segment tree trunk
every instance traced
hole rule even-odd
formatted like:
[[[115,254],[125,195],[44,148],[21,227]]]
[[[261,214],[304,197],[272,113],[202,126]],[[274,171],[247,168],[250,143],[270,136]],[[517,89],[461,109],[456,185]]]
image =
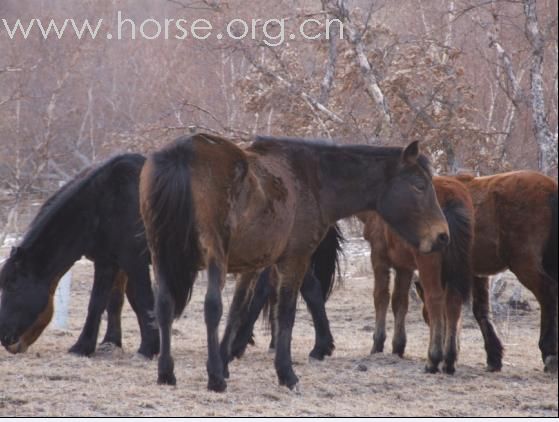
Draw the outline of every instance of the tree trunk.
[[[524,0],[524,11],[526,18],[525,31],[528,39],[532,47],[532,54],[530,70],[530,87],[533,129],[538,147],[539,153],[539,167],[542,172],[549,174],[557,165],[557,132],[553,133],[550,129],[546,116],[543,79],[544,39],[539,29],[536,6],[536,0]]]

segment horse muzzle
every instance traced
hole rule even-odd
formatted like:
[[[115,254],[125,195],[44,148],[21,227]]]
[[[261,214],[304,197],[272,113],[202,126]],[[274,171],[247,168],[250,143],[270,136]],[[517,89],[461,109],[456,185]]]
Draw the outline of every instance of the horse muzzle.
[[[24,341],[23,343],[22,339],[12,335],[4,335],[0,340],[1,343],[7,351],[13,354],[23,353],[28,349],[28,345],[26,345]]]
[[[434,240],[425,240],[421,241],[418,249],[420,253],[424,254],[428,254],[442,251],[445,248],[450,244],[450,237],[447,231],[444,231],[437,234],[434,238]]]

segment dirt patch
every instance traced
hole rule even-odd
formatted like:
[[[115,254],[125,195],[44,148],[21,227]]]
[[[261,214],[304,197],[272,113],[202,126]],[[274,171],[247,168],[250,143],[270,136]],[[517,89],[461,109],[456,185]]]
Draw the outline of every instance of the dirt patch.
[[[312,323],[303,303],[299,303],[293,343],[294,368],[301,380],[301,396],[278,386],[271,355],[267,352],[269,337],[261,323],[256,326],[256,346],[249,349],[243,359],[232,364],[227,394],[217,394],[206,391],[206,338],[203,314],[204,281],[198,282],[185,316],[176,322],[173,346],[178,384],[176,388],[156,386],[157,361],[145,361],[134,353],[139,343],[139,332],[135,316],[127,304],[123,311],[124,349],[103,349],[90,358],[71,356],[65,352],[77,339],[85,317],[92,279],[92,265],[82,260],[74,267],[68,330],[58,331],[49,327],[25,355],[12,356],[0,349],[0,416],[360,416],[558,416],[558,379],[544,373],[538,347],[539,325],[539,307],[530,293],[523,294],[529,301],[531,311],[513,310],[499,320],[497,325],[506,349],[503,372],[485,373],[485,355],[481,335],[470,311],[466,312],[463,325],[460,356],[455,376],[423,374],[427,350],[428,330],[422,320],[419,303],[411,301],[408,323],[408,345],[404,360],[390,354],[390,336],[386,345],[387,353],[370,356],[374,323],[372,303],[372,277],[366,271],[366,254],[352,254],[347,257],[353,264],[346,272],[346,286],[335,291],[327,307],[336,343],[334,355],[322,363],[308,363],[307,356],[314,342]],[[224,293],[225,318],[234,285],[229,283]],[[388,328],[391,337],[392,321],[389,317]]]

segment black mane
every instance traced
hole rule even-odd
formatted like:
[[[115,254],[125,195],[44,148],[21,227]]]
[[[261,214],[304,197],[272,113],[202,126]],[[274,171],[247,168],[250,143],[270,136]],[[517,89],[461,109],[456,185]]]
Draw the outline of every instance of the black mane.
[[[111,158],[103,163],[85,169],[51,196],[41,207],[35,218],[32,221],[29,228],[19,246],[25,248],[32,247],[44,230],[49,228],[54,221],[66,208],[74,206],[80,201],[83,201],[83,195],[86,191],[90,191],[92,195],[105,180],[104,176],[112,170],[116,166],[123,161],[132,160],[145,160],[144,157],[138,154],[126,154]]]
[[[344,151],[358,153],[366,156],[381,157],[392,157],[396,158],[401,156],[403,151],[403,147],[375,146],[358,144],[346,145],[341,145],[331,140],[319,138],[315,139],[290,137],[256,136],[253,143],[255,149],[277,146],[284,149],[287,145],[290,148],[307,148],[315,150],[328,151]],[[418,164],[431,176],[432,172],[429,158],[421,153],[418,159]]]

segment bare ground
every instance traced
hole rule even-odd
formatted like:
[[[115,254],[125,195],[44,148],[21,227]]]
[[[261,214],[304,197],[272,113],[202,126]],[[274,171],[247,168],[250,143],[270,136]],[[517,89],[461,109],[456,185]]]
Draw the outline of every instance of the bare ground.
[[[363,248],[359,244],[349,248],[345,285],[335,291],[327,307],[337,347],[334,356],[321,363],[308,363],[307,356],[315,339],[311,321],[303,304],[299,303],[293,342],[295,369],[301,380],[301,395],[296,395],[278,386],[273,366],[273,358],[267,351],[269,336],[261,323],[256,324],[257,345],[249,349],[244,358],[232,364],[228,390],[224,395],[206,391],[206,339],[203,312],[204,281],[199,281],[185,316],[176,322],[173,348],[178,385],[174,388],[155,385],[157,362],[144,360],[134,354],[139,342],[139,332],[134,314],[126,304],[123,318],[124,350],[99,350],[91,359],[69,355],[66,351],[76,341],[85,318],[92,277],[92,265],[85,260],[74,265],[69,328],[64,331],[48,328],[26,354],[13,356],[0,349],[0,416],[313,416],[558,416],[558,377],[544,374],[538,346],[539,308],[530,293],[524,291],[524,298],[528,299],[532,311],[512,311],[500,316],[497,326],[507,349],[502,373],[485,373],[485,355],[481,335],[469,309],[464,318],[459,361],[455,375],[428,375],[423,372],[427,350],[428,328],[422,321],[419,303],[412,301],[408,318],[408,343],[405,359],[390,355],[391,318],[385,354],[369,355],[374,324],[372,301],[372,279]],[[224,293],[225,317],[235,283],[230,282]]]

